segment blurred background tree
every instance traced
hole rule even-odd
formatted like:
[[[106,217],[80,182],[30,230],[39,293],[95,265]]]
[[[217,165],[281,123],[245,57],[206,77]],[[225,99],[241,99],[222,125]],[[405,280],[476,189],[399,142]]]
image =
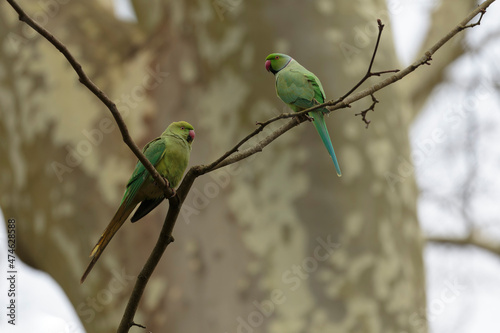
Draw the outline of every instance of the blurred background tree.
[[[368,130],[355,114],[372,103],[367,99],[329,117],[328,125],[344,176],[337,178],[332,164],[312,125],[302,125],[283,136],[257,156],[197,180],[187,200],[174,234],[175,239],[149,283],[135,320],[153,331],[188,332],[427,332],[423,239],[416,215],[417,192],[408,129],[450,64],[463,53],[462,34],[440,52],[429,67],[375,95],[380,102],[368,116],[372,122]],[[111,1],[21,3],[24,9],[68,46],[90,76],[118,105],[134,139],[141,146],[156,136],[172,121],[187,120],[195,126],[197,137],[193,146],[192,164],[211,162],[252,129],[255,123],[287,110],[275,94],[273,76],[265,71],[263,59],[272,51],[290,54],[321,79],[329,100],[343,95],[366,72],[377,33],[377,17],[389,27],[383,36],[374,70],[400,68],[390,33],[389,15],[401,9],[397,2],[335,1],[322,0],[293,3],[231,0],[223,1],[131,1],[138,22],[126,22],[115,18]],[[61,284],[89,332],[111,332],[117,327],[136,277],[154,244],[166,211],[166,204],[138,224],[128,224],[117,235],[83,286],[78,281],[87,263],[88,254],[117,207],[136,157],[125,147],[107,109],[80,84],[64,58],[52,46],[20,22],[4,2],[0,6],[1,41],[0,66],[1,91],[0,147],[3,158],[0,162],[0,205],[6,215],[18,218],[18,254],[26,263],[49,273]],[[422,51],[444,34],[475,6],[475,1],[444,1],[433,16]],[[317,249],[325,243],[333,246],[320,259]]]

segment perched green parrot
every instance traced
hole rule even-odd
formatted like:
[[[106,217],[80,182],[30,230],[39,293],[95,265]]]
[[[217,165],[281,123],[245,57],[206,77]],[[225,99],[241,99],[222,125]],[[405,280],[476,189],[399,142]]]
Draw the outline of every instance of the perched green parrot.
[[[132,175],[127,184],[120,206],[114,216],[90,254],[91,261],[81,279],[82,284],[87,276],[114,235],[122,225],[137,205],[141,204],[131,219],[132,222],[136,222],[147,214],[164,200],[164,192],[154,181],[152,177],[139,160]],[[179,183],[189,162],[191,147],[195,134],[193,126],[184,121],[171,123],[161,136],[149,142],[143,149],[143,153],[148,160],[153,164],[158,172],[168,181],[171,188],[175,188]]]
[[[276,90],[278,97],[290,107],[293,111],[298,112],[325,102],[325,94],[320,81],[313,73],[309,71],[288,55],[277,53],[272,53],[266,59],[265,65],[267,70],[275,75],[276,83]],[[332,159],[336,169],[337,175],[341,177],[341,172],[331,141],[324,118],[324,112],[329,112],[325,107],[311,112],[307,115],[313,119],[313,123]]]

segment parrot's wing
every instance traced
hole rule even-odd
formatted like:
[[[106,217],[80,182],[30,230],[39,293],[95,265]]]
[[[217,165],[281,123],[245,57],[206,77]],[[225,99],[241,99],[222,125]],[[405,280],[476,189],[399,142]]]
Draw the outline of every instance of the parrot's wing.
[[[144,182],[148,178],[149,174],[143,164],[139,160],[136,165],[135,169],[127,185],[127,189],[123,201],[126,197],[129,202],[130,202]],[[143,152],[146,158],[155,166],[157,165],[164,155],[166,150],[166,142],[162,138],[158,138],[148,143],[144,148]]]
[[[304,74],[304,72],[298,69],[284,69],[285,72],[281,73],[279,78],[276,82],[276,86],[279,97],[287,104],[295,104],[298,100],[302,99],[311,101],[314,97],[314,92],[310,83],[309,83],[307,78]]]
[[[319,80],[313,73],[309,72],[305,75],[314,92],[314,98],[319,104],[324,103],[325,99],[325,94],[322,86],[320,81]]]
[[[324,93],[320,82],[314,74],[304,69],[290,69],[284,74],[281,80],[278,80],[276,85],[279,97],[286,103],[305,109],[313,106],[316,102],[323,103],[324,101]]]

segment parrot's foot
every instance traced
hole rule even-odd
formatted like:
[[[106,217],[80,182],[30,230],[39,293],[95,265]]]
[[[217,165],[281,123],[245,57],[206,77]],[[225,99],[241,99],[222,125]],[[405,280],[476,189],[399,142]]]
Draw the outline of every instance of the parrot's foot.
[[[177,195],[176,190],[172,188],[171,187],[172,193],[173,194],[169,197],[165,199],[169,199]],[[170,186],[170,184],[167,178],[163,176],[162,177],[165,183],[169,188]],[[162,189],[162,187],[154,180],[153,179],[154,184],[160,188]]]
[[[170,184],[168,180],[168,179],[163,176],[160,177],[162,177],[164,181],[167,186],[170,186]],[[159,187],[161,188],[161,185],[159,184],[158,183],[154,178],[153,180],[154,184]]]
[[[172,195],[168,198],[166,199],[169,199],[176,196],[177,194],[175,189],[170,187],[170,184],[168,180],[164,177],[163,177],[167,185],[171,188],[172,191]]]
[[[171,196],[166,199],[169,199],[175,197],[177,194],[175,189],[170,187],[170,185],[168,181],[165,177],[163,177],[167,185],[171,189],[172,193],[172,195]]]

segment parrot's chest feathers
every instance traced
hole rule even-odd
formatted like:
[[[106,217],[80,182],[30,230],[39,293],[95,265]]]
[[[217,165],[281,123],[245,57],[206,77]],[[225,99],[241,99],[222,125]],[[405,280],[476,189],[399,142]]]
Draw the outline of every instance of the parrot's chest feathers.
[[[176,187],[179,183],[181,179],[189,161],[189,147],[183,143],[176,145],[171,145],[167,146],[165,153],[163,157],[157,165],[156,168],[161,175],[166,178],[169,182],[171,187]]]

